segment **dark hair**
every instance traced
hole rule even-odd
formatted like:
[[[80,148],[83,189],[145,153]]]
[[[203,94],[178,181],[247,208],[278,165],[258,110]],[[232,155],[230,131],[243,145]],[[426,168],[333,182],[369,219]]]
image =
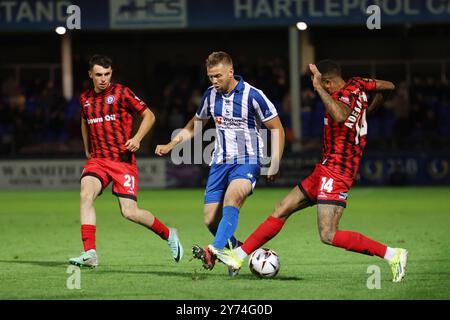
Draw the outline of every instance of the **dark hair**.
[[[341,75],[341,69],[339,65],[339,64],[332,60],[326,59],[327,60],[322,60],[317,63],[316,65],[321,74],[325,77],[328,76],[336,76],[340,77]]]
[[[217,52],[212,52],[208,57],[205,62],[206,68],[209,68],[217,65],[221,63],[226,64],[233,66],[233,63],[231,57],[228,53],[221,51]]]
[[[104,68],[108,68],[112,66],[112,59],[105,55],[96,54],[91,57],[89,61],[89,68],[91,69],[95,66],[93,65],[98,65],[104,67]]]

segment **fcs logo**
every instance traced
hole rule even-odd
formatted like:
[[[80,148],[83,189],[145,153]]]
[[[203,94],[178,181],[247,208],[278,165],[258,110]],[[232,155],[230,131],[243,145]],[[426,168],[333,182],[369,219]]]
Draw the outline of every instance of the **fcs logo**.
[[[89,107],[90,105],[89,101],[87,101],[84,103],[84,107]]]
[[[107,104],[111,104],[114,103],[115,99],[116,98],[112,95],[111,95],[107,97],[106,98],[106,102]]]
[[[223,121],[222,117],[216,117],[215,122],[217,123],[215,124],[221,125]]]

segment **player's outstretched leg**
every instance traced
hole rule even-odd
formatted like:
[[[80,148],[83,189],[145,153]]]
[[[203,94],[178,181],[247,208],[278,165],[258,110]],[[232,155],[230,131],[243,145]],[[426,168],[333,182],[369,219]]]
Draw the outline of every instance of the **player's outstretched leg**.
[[[407,258],[408,254],[407,250],[399,248],[392,248],[369,238],[364,235],[357,232],[345,230],[338,230],[338,225],[344,209],[342,206],[323,204],[319,204],[318,209],[318,221],[320,237],[322,242],[351,251],[382,258],[388,262],[391,268],[393,275],[393,282],[399,282],[404,278],[406,271]]]

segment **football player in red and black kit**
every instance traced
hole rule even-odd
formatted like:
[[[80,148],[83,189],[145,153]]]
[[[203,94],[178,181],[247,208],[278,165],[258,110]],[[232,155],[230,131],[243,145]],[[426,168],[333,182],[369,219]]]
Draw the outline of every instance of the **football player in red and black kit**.
[[[224,250],[216,256],[226,264],[236,269],[240,268],[245,257],[277,235],[291,214],[307,207],[317,204],[317,219],[320,238],[323,243],[359,253],[378,256],[389,262],[393,275],[393,282],[400,282],[405,275],[408,251],[401,248],[391,248],[354,231],[345,231],[338,228],[340,219],[346,206],[347,194],[356,177],[360,160],[366,143],[366,136],[368,129],[366,119],[367,113],[371,113],[380,106],[383,101],[395,87],[393,83],[387,81],[355,77],[345,81],[342,77],[339,65],[332,60],[324,60],[315,65],[311,63],[310,68],[314,88],[324,103],[326,113],[324,127],[324,137],[323,156],[321,162],[317,164],[313,172],[294,188],[290,192],[276,207],[272,214],[252,233],[242,246],[231,250]],[[368,92],[374,92],[375,96],[370,106],[368,104]]]
[[[89,62],[89,75],[93,83],[93,88],[88,90],[81,94],[81,129],[84,147],[87,160],[81,176],[80,209],[81,235],[84,248],[81,256],[69,259],[69,263],[80,266],[96,267],[98,263],[95,240],[96,226],[96,213],[93,205],[95,200],[112,181],[112,193],[118,197],[121,213],[127,219],[148,228],[168,242],[174,261],[179,262],[183,254],[183,250],[175,229],[167,227],[148,211],[137,207],[138,183],[138,173],[136,164],[135,153],[139,148],[141,140],[150,130],[155,122],[155,116],[145,103],[136,96],[129,88],[117,83],[111,83],[112,71],[112,62],[109,57],[102,55],[94,55]],[[138,113],[142,120],[136,133],[132,136],[133,113]]]

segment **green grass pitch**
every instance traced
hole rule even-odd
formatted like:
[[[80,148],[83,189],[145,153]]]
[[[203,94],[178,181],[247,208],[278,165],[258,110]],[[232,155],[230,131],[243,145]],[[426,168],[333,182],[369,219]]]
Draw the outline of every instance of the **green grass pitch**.
[[[340,223],[340,228],[357,231],[391,246],[406,247],[410,252],[407,276],[402,283],[392,283],[389,267],[383,260],[324,245],[319,240],[316,223],[316,207],[309,208],[292,216],[279,235],[265,246],[277,250],[281,263],[280,274],[273,280],[255,278],[245,265],[237,278],[229,278],[224,265],[217,264],[213,271],[202,270],[198,260],[190,260],[192,243],[211,244],[212,237],[202,223],[203,190],[140,190],[139,205],[150,210],[163,222],[178,229],[185,251],[184,259],[178,264],[173,262],[167,244],[150,231],[122,218],[119,212],[118,202],[109,189],[96,201],[97,219],[97,250],[101,262],[97,269],[81,269],[80,289],[67,289],[67,260],[82,250],[79,221],[79,191],[2,191],[0,195],[0,299],[242,299],[450,299],[450,200],[450,188],[446,187],[412,188],[353,188],[350,193],[349,204]],[[237,238],[244,239],[270,214],[273,207],[287,193],[288,189],[257,189],[242,208],[237,233]],[[371,265],[379,266],[381,273],[381,288],[369,290],[366,284],[372,274],[366,272]]]

